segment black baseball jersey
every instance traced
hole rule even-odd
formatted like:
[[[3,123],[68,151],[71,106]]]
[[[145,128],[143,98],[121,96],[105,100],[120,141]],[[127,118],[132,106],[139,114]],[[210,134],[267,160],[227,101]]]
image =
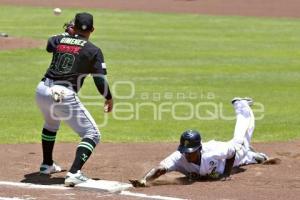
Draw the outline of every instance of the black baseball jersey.
[[[62,34],[49,38],[46,50],[53,53],[52,61],[44,77],[54,80],[54,82],[71,84],[74,90],[78,92],[82,85],[87,74],[97,74],[106,75],[106,67],[103,55],[100,49],[90,42],[85,38],[78,35],[73,36],[66,34]]]

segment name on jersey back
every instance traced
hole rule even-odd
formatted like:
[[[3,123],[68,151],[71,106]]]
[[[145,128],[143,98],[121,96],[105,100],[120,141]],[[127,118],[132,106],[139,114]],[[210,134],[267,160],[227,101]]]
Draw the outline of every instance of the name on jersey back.
[[[74,45],[81,46],[83,47],[87,42],[88,41],[78,39],[70,38],[62,38],[60,42],[62,44],[69,44]]]

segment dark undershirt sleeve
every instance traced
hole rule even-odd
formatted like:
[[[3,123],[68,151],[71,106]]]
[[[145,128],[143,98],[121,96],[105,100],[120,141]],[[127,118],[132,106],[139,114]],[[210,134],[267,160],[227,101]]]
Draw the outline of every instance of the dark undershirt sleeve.
[[[94,78],[93,76],[94,82],[100,94],[104,96],[105,98],[105,99],[109,100],[113,98],[112,97],[108,83],[105,78],[105,76],[94,76]]]
[[[226,159],[225,166],[223,174],[223,176],[228,177],[230,176],[234,163],[235,159],[235,153],[234,156],[232,158]]]

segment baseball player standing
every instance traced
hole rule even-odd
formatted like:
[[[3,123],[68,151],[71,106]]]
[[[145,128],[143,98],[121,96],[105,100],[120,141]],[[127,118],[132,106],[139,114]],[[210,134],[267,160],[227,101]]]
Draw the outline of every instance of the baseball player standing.
[[[100,133],[93,118],[80,101],[77,94],[83,84],[84,80],[87,75],[92,75],[96,86],[101,95],[105,97],[104,112],[110,112],[113,107],[113,102],[111,93],[105,77],[106,73],[106,67],[101,50],[89,41],[90,34],[94,31],[93,22],[93,16],[88,13],[79,13],[75,15],[74,34],[62,34],[49,38],[46,50],[53,55],[51,63],[44,77],[37,87],[36,92],[36,98],[37,104],[41,111],[45,121],[42,132],[43,161],[40,167],[40,174],[49,174],[61,171],[61,167],[54,163],[52,158],[52,154],[57,132],[61,121],[65,121],[82,139],[77,148],[74,161],[65,178],[65,186],[73,186],[88,180],[88,178],[82,174],[81,169],[90,156],[100,139]]]
[[[161,161],[159,165],[151,170],[142,178],[138,180],[130,180],[130,181],[134,187],[145,187],[146,183],[155,179],[166,173],[173,171],[177,171],[185,175],[191,179],[220,179],[225,180],[229,178],[233,166],[236,167],[243,165],[261,163],[267,160],[268,158],[265,154],[257,152],[250,148],[250,144],[254,129],[254,116],[250,106],[254,102],[249,98],[234,98],[232,101],[236,114],[236,122],[233,139],[227,142],[211,141],[202,144],[200,133],[194,130],[185,131],[181,136],[178,150],[173,153],[162,161]]]

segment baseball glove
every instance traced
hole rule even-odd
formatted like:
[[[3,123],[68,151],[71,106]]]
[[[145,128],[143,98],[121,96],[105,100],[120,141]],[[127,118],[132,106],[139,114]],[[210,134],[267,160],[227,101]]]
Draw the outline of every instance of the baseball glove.
[[[70,20],[72,21],[66,22],[63,26],[63,28],[66,30],[64,31],[70,35],[74,35],[75,33],[74,28],[74,24],[75,26],[74,20]]]

